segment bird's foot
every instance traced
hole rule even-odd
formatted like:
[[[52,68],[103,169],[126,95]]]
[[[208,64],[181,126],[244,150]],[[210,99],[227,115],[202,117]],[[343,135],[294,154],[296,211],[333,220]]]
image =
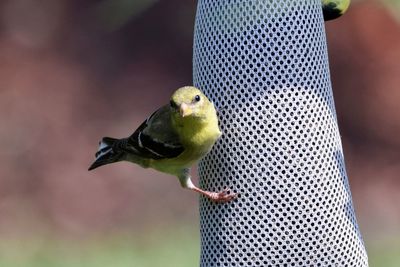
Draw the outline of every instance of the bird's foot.
[[[233,192],[232,191],[231,193],[229,188],[224,189],[223,191],[217,192],[212,192],[203,190],[197,187],[192,183],[190,179],[186,179],[184,183],[181,183],[183,187],[199,193],[203,195],[209,199],[214,202],[223,203],[225,203],[233,200],[237,198],[238,194]]]
[[[221,203],[225,203],[233,200],[237,198],[238,196],[238,194],[237,193],[229,192],[229,189],[224,189],[223,191],[219,192],[212,192],[200,190],[194,190],[202,194],[211,200],[215,202]]]

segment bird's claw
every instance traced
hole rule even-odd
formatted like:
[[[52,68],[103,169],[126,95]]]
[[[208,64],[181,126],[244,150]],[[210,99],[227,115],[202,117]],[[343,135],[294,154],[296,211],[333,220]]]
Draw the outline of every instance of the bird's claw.
[[[212,201],[220,203],[225,203],[233,200],[237,198],[239,194],[235,193],[229,193],[229,189],[224,189],[223,191],[219,192],[211,192],[208,196]]]

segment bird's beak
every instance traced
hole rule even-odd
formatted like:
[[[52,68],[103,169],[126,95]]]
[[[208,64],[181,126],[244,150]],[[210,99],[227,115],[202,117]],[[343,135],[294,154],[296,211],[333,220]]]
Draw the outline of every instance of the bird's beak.
[[[182,103],[179,108],[180,115],[183,117],[184,117],[188,116],[192,114],[192,111],[189,105],[185,103]]]

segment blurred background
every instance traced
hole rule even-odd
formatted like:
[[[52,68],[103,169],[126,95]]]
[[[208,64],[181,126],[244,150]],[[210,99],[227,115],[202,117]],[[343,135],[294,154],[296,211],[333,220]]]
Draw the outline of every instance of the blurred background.
[[[198,200],[195,194],[181,189],[175,178],[129,164],[119,163],[90,172],[86,171],[93,159],[99,139],[104,135],[123,137],[128,134],[157,107],[165,103],[175,88],[192,83],[192,41],[196,2],[184,0],[105,0],[99,1],[57,0],[2,0],[0,6],[0,266],[10,267],[19,266],[41,267],[52,266],[111,266],[115,267],[136,266],[199,266]],[[346,163],[359,225],[366,243],[371,266],[400,266],[400,1],[354,1],[345,17],[326,23],[332,80]]]

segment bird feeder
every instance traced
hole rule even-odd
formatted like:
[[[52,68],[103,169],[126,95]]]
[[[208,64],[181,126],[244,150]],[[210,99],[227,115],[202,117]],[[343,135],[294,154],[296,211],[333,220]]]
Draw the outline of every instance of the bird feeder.
[[[194,85],[202,89],[214,103],[219,111],[220,125],[223,135],[210,154],[201,161],[199,168],[201,188],[212,191],[218,191],[228,188],[239,194],[238,199],[228,203],[214,203],[202,197],[200,201],[201,267],[227,266],[368,266],[367,256],[355,216],[345,165],[331,85],[324,23],[320,0],[199,0],[195,24],[193,67]]]

